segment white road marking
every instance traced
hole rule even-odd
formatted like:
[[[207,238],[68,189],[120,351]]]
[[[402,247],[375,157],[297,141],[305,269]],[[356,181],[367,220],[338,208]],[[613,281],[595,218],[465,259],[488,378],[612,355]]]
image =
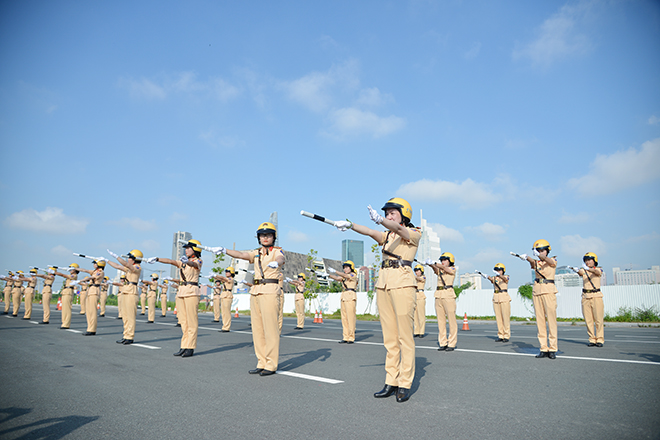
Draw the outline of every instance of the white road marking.
[[[161,347],[152,346],[144,344],[134,343],[132,344],[127,344],[130,345],[143,348],[152,349],[161,349]]]
[[[639,336],[637,335],[634,337],[639,338],[649,338],[658,339],[658,336]],[[616,337],[630,337],[630,335],[613,335]]]
[[[38,326],[39,322],[35,321],[28,321],[33,324],[37,324]]]
[[[82,333],[82,331],[71,329],[67,329],[65,330],[71,332],[76,333]]]
[[[286,371],[276,371],[276,374],[284,375],[298,378],[316,381],[326,383],[332,384],[336,384],[343,383],[344,381],[326,378],[315,376],[297,373]]]

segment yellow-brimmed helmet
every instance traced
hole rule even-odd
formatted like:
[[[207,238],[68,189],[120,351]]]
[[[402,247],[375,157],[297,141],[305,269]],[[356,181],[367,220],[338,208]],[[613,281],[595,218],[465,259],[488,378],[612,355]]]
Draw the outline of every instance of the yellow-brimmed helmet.
[[[109,277],[108,276],[104,276],[104,280],[108,281],[109,279]]]
[[[586,260],[591,259],[593,259],[596,267],[597,265],[598,267],[598,258],[596,254],[592,252],[588,252],[584,255],[583,260],[583,262],[586,262]]]
[[[422,274],[424,273],[424,269],[422,265],[421,264],[417,264],[414,268],[414,270],[419,270],[423,273]]]
[[[70,271],[72,269],[78,269],[80,267],[77,263],[73,263],[69,265],[69,266]]]
[[[168,280],[164,280],[163,282],[164,284],[168,284]]]
[[[127,278],[125,274],[121,274],[120,277],[121,281],[122,280],[128,279]]]
[[[200,241],[195,239],[191,239],[182,247],[185,248],[192,248],[193,251],[197,252],[201,252],[202,250]]]
[[[534,241],[533,249],[539,251],[544,249],[547,248],[548,252],[552,249],[548,241],[543,239],[540,239],[535,242]]]
[[[36,274],[37,273],[37,269],[32,268],[29,272],[33,274]]]
[[[446,252],[442,254],[439,259],[441,261],[444,259],[449,260],[451,266],[452,264],[452,267],[455,263],[455,258],[453,254],[448,252]]]
[[[19,274],[23,274],[24,272],[21,270],[19,270],[15,273]]]
[[[230,272],[232,276],[235,276],[235,270],[234,268],[230,266],[225,269],[225,272]]]
[[[140,262],[141,261],[143,257],[143,253],[139,250],[135,249],[128,253],[128,257],[132,257],[134,259],[138,262]]]
[[[306,280],[306,275],[304,273],[300,273],[296,276],[299,278],[303,278],[303,280]]]
[[[349,266],[354,273],[355,271],[355,267],[354,263],[350,260],[346,260],[342,265],[342,268],[346,266]]]
[[[11,276],[15,275],[14,274],[12,271],[8,271],[8,275]]]
[[[264,222],[259,225],[259,226],[256,231],[257,235],[271,233],[275,235],[276,237],[277,232],[275,227],[272,223],[268,222]]]
[[[386,204],[381,208],[384,212],[387,209],[394,208],[399,210],[403,218],[410,222],[412,218],[412,210],[411,206],[405,199],[401,198],[392,198],[386,202]]]
[[[502,270],[503,272],[503,274],[506,270],[506,269],[505,265],[501,263],[497,263],[494,267],[494,270]]]
[[[158,273],[153,273],[151,276],[152,279],[158,279],[159,277]]]
[[[103,260],[95,260],[94,263],[99,267],[104,268],[106,266],[106,262]]]

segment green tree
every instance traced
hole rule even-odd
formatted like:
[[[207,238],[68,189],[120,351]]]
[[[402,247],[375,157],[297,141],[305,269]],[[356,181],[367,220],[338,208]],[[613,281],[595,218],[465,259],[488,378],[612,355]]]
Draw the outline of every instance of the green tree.
[[[318,252],[311,248],[307,256],[307,266],[309,274],[305,282],[305,287],[304,298],[309,301],[308,311],[312,309],[312,304],[313,300],[318,298],[319,285],[314,268],[314,261],[316,260]]]
[[[519,286],[517,292],[520,297],[524,300],[523,303],[528,312],[534,315],[534,310],[529,309],[529,304],[533,302],[533,289],[532,285],[528,283],[524,285]]]
[[[462,292],[472,286],[472,283],[470,282],[466,282],[466,283],[462,285],[457,287],[453,287],[453,289],[456,295],[456,299],[458,299],[458,298]]]
[[[371,283],[374,287],[377,283],[379,270],[381,262],[381,257],[380,246],[377,242],[371,246],[371,251],[374,256],[374,261],[371,266],[372,272],[371,279]],[[368,303],[364,313],[366,313],[372,306],[375,294],[375,291],[372,289],[367,291]]]

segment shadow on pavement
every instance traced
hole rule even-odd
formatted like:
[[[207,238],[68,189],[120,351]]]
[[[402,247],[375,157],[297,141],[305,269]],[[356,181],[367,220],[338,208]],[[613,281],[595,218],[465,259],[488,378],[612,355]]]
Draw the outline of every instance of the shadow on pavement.
[[[425,375],[427,366],[431,365],[431,364],[426,357],[416,357],[415,362],[416,362],[415,367],[415,377],[413,378],[413,382],[411,388],[411,394],[414,394],[418,388],[421,380]]]
[[[17,437],[17,439],[28,440],[34,439],[47,440],[55,440],[64,438],[79,428],[100,418],[100,416],[89,417],[77,416],[66,416],[68,417],[49,418],[11,428],[0,430],[0,438],[4,438],[11,433],[17,433],[17,431],[29,430],[29,431]],[[12,411],[23,411],[22,413],[13,415],[12,418],[31,412],[32,409],[8,408],[6,409],[0,409],[0,414],[5,414]],[[5,419],[4,422],[9,419]]]
[[[252,346],[252,342],[241,343],[232,345],[221,346],[217,348],[209,350],[203,351],[195,351],[194,356],[198,356],[210,354],[239,349],[247,347]]]
[[[317,360],[324,361],[331,356],[331,349],[327,348],[323,348],[307,352],[286,354],[280,354],[280,357],[285,356],[292,356],[299,355],[279,363],[278,370],[285,371],[289,371],[315,361]]]

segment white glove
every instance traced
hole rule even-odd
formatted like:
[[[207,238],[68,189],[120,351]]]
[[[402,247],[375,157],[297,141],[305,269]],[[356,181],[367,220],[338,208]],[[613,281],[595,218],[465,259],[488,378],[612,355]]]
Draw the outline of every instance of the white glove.
[[[328,267],[327,270],[327,272],[331,273],[335,273],[337,272],[334,268],[330,267]]]
[[[498,272],[494,270],[493,271],[498,277],[500,275],[499,272]]]
[[[533,249],[533,254],[535,257],[539,257],[540,253],[535,249]]]
[[[521,260],[526,261],[527,259],[527,254],[520,254],[519,257]]]
[[[371,220],[378,224],[382,223],[384,219],[380,214],[371,207],[371,205],[368,205],[369,214]]]
[[[583,268],[586,270],[590,269],[589,268],[586,263],[583,262],[582,267]]]
[[[288,277],[287,278],[286,276],[285,281],[289,283],[293,282],[293,280]]]
[[[254,273],[254,270],[248,270],[247,272],[253,275],[254,275],[255,271]]]
[[[145,260],[148,264],[153,264],[158,261],[158,257],[150,257]]]
[[[55,272],[54,270],[50,269],[46,269],[45,272],[50,274],[54,274]]]
[[[576,267],[569,266],[569,270],[570,269],[577,273],[577,271],[578,273],[580,269]]]
[[[247,285],[247,281],[246,280],[242,280],[237,283]]]
[[[485,279],[487,279],[487,276],[485,274],[481,273],[477,270],[475,270],[475,273],[477,273]]]
[[[424,264],[429,266],[434,264],[433,260],[429,258],[424,261]]]
[[[76,280],[72,281],[70,284],[71,286],[80,284],[80,281]]]
[[[218,256],[221,255],[225,255],[226,253],[226,248],[225,248],[221,246],[217,247],[210,247],[206,249]]]
[[[270,263],[266,266],[272,268],[274,268],[275,269],[279,267],[279,263],[276,261],[274,261]]]
[[[335,223],[335,227],[342,232],[344,232],[347,230],[352,228],[352,222],[348,221],[336,221]]]
[[[112,257],[116,259],[117,258],[119,258],[119,256],[115,253],[108,249],[107,250],[107,251]]]
[[[182,256],[180,260],[184,265],[188,263],[189,260],[187,256],[183,255],[185,256]]]

